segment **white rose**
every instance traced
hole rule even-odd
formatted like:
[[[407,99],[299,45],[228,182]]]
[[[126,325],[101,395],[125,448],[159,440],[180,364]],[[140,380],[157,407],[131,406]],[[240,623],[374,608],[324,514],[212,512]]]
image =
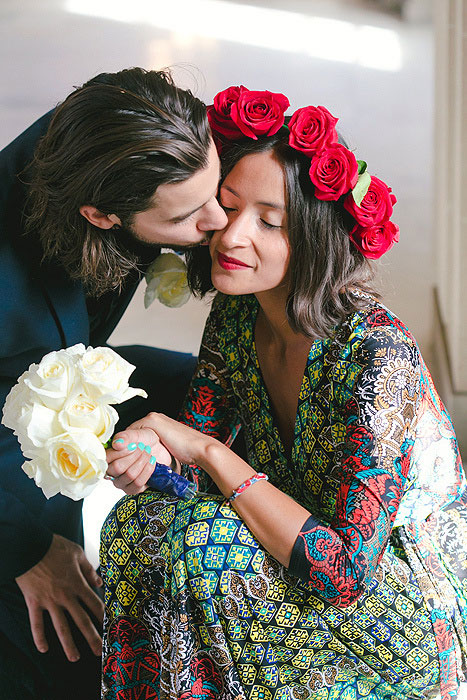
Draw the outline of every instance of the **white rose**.
[[[175,308],[184,305],[190,297],[190,290],[187,283],[186,266],[184,262],[179,256],[174,253],[166,253],[159,256],[148,268],[145,277],[147,283],[147,287],[145,291],[144,302],[145,308],[148,308],[153,301],[157,298],[160,302],[169,307]]]
[[[18,418],[14,432],[18,438],[23,454],[27,457],[34,453],[38,447],[43,447],[49,438],[63,431],[57,419],[57,412],[38,403],[24,405],[21,414]]]
[[[112,407],[83,393],[74,393],[65,403],[63,408],[58,415],[58,420],[63,431],[68,432],[76,428],[88,430],[94,434],[98,438],[101,443],[106,443],[112,435],[119,417],[117,411]]]
[[[42,403],[49,408],[56,410],[60,410],[71,391],[77,379],[76,358],[85,352],[85,345],[79,344],[66,349],[51,352],[44,356],[39,365],[31,365],[29,369],[24,375],[24,382]]]
[[[87,496],[104,476],[107,469],[105,449],[97,437],[87,431],[76,430],[72,433],[66,434],[60,434],[49,439],[42,448],[37,449],[32,461],[24,463],[22,467],[26,474],[34,480],[48,498],[60,493],[74,500],[79,500]]]
[[[78,362],[84,388],[91,398],[100,399],[100,403],[120,403],[137,395],[147,398],[146,392],[141,389],[129,387],[128,380],[135,367],[126,361],[110,348],[102,347],[88,349],[81,357]]]
[[[17,422],[21,414],[23,406],[31,402],[32,393],[28,386],[25,385],[24,379],[28,372],[24,372],[18,379],[16,384],[12,388],[6,398],[3,408],[2,424],[15,431]]]
[[[55,411],[46,407],[37,399],[37,395],[24,383],[24,376],[28,373],[24,373],[19,379],[17,384],[12,388],[7,397],[4,405],[2,423],[13,431],[18,438],[23,454],[28,457],[36,448],[42,446],[52,435],[62,432],[57,420],[57,415]]]

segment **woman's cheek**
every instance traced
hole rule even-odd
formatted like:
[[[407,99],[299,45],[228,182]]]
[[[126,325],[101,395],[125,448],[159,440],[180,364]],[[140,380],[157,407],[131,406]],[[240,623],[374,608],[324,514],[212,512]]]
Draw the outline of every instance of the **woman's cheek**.
[[[209,249],[212,260],[216,259],[215,258],[215,254],[216,252],[219,239],[222,232],[220,231],[216,231],[213,235],[210,241],[209,245]]]

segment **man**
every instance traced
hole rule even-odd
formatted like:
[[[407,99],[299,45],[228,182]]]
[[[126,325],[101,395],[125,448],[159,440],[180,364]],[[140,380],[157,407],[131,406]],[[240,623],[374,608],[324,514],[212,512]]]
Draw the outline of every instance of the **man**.
[[[182,248],[203,244],[209,231],[226,226],[226,218],[216,199],[220,166],[207,121],[205,106],[190,93],[176,87],[168,74],[135,68],[112,74],[100,74],[75,91],[52,112],[43,117],[0,153],[0,405],[22,372],[48,352],[80,342],[94,346],[104,344],[124,312],[147,265],[159,254],[160,246]],[[79,698],[90,700],[99,696],[102,603],[94,589],[101,584],[97,574],[86,559],[82,549],[81,505],[59,495],[47,501],[38,487],[20,470],[23,459],[15,436],[0,425],[0,698],[7,700]],[[193,357],[135,345],[117,350],[137,367],[131,383],[148,390],[151,408],[175,416],[194,367]],[[135,398],[120,410],[122,427],[148,411]]]

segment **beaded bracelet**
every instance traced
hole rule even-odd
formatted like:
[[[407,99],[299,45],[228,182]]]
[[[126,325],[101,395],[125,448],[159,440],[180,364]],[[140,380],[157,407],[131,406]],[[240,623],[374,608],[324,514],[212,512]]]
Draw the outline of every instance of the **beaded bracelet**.
[[[268,476],[263,473],[257,473],[241,484],[238,488],[234,489],[232,495],[228,499],[229,502],[232,502],[242,493],[250,486],[256,482],[262,480],[268,480]]]

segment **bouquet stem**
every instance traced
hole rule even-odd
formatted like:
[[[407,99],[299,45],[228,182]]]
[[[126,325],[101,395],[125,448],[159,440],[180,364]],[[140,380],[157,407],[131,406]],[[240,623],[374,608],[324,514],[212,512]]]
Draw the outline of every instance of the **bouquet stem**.
[[[156,462],[154,470],[152,475],[147,482],[148,486],[156,489],[168,494],[182,498],[187,499],[193,498],[197,492],[195,485],[184,477],[174,471],[166,465]]]

